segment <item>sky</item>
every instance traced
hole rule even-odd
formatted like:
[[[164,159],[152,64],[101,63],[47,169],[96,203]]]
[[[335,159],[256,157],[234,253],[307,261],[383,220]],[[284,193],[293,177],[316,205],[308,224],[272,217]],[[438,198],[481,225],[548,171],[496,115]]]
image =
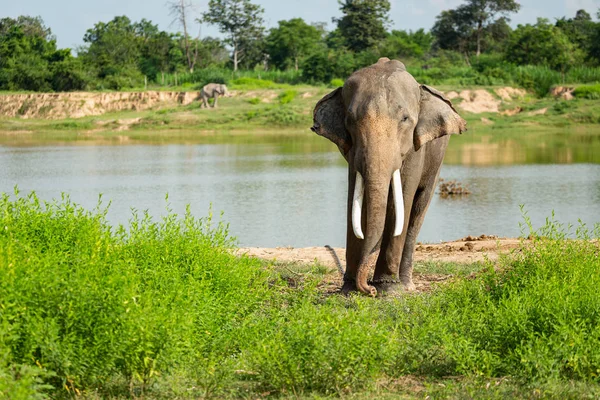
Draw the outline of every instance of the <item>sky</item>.
[[[56,35],[58,47],[75,49],[83,44],[83,37],[86,31],[99,21],[106,22],[119,15],[126,15],[133,21],[138,21],[144,18],[158,25],[161,30],[178,31],[180,27],[171,23],[172,19],[166,6],[167,0],[0,0],[0,18],[7,17],[15,18],[20,15],[40,16]],[[260,4],[265,10],[264,16],[267,28],[277,26],[278,21],[299,17],[308,22],[326,22],[329,29],[333,28],[332,17],[340,17],[338,0],[252,0],[256,4]],[[441,11],[455,8],[464,2],[463,0],[390,0],[391,6],[390,18],[392,22],[391,29],[414,30],[422,28],[429,30],[433,25],[436,17]],[[578,9],[586,9],[596,20],[596,14],[600,7],[600,0],[520,0],[521,8],[519,13],[512,15],[511,24],[514,28],[519,24],[534,23],[539,16],[553,20],[564,16],[573,17]],[[214,26],[202,25],[201,36],[222,36]],[[195,5],[197,14],[207,10],[208,0],[192,0]],[[198,25],[194,25],[194,36],[200,28]]]

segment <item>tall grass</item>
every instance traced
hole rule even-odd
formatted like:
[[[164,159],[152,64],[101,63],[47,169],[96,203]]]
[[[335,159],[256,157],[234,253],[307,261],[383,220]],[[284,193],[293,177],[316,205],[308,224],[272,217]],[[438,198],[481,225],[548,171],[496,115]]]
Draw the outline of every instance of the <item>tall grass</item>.
[[[171,214],[156,222],[146,215],[132,217],[129,226],[113,228],[107,224],[103,207],[88,213],[67,199],[43,204],[34,194],[25,197],[4,195],[0,201],[0,350],[0,393],[28,393],[20,398],[75,395],[125,396],[147,395],[166,398],[229,397],[256,397],[264,393],[275,395],[341,395],[374,388],[374,382],[410,374],[435,379],[446,376],[489,377],[511,376],[519,382],[567,382],[573,380],[591,385],[600,381],[600,299],[596,290],[600,283],[599,244],[588,239],[600,236],[600,230],[577,229],[578,240],[565,240],[565,230],[551,220],[541,231],[532,232],[533,244],[523,246],[517,256],[489,266],[477,276],[438,287],[433,293],[390,299],[372,299],[359,296],[324,296],[318,289],[321,277],[319,268],[285,277],[251,259],[233,257],[229,250],[232,242],[224,225],[212,225],[210,218],[196,219],[188,213],[179,218]]]
[[[242,78],[250,78],[260,80],[267,80],[282,84],[297,84],[301,82],[301,73],[294,70],[283,71],[273,70],[266,71],[244,70],[240,70],[235,72],[229,69],[219,68],[208,68],[196,70],[192,73],[164,74],[164,82],[162,77],[158,77],[159,81],[158,83],[165,86],[186,85],[202,86],[208,83],[222,83],[227,84],[231,81]]]

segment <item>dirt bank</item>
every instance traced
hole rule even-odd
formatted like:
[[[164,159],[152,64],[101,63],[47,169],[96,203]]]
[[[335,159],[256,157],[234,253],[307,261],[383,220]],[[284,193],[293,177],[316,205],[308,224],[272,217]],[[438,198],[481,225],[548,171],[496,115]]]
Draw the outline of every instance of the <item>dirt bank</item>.
[[[200,92],[177,92],[148,91],[144,92],[122,92],[100,93],[81,92],[67,93],[42,93],[22,94],[0,95],[0,116],[28,118],[60,119],[65,118],[80,118],[86,116],[96,116],[109,112],[129,110],[145,110],[159,105],[178,104],[186,105],[198,98]]]
[[[521,240],[513,238],[500,238],[493,236],[482,235],[478,237],[467,237],[460,240],[435,244],[417,244],[414,258],[415,263],[434,262],[449,262],[467,264],[484,261],[485,259],[496,260],[503,254],[509,254],[519,248]],[[322,284],[324,292],[337,292],[342,284],[341,277],[337,270],[336,262],[330,250],[324,247],[294,248],[290,247],[270,248],[260,248],[252,247],[239,249],[237,254],[244,254],[253,257],[285,263],[312,264],[316,262],[330,268],[330,272]],[[414,275],[414,281],[418,291],[429,291],[433,283],[446,281],[452,278],[452,274],[426,273],[420,272],[417,264]],[[345,269],[345,248],[335,248],[337,255]],[[375,255],[372,260],[376,259]]]
[[[526,95],[526,91],[522,89],[517,89],[508,87],[494,89],[494,94],[484,89],[472,90],[462,90],[460,93],[453,91],[446,92],[446,96],[450,99],[459,99],[458,107],[463,110],[473,113],[499,113],[502,103],[510,103],[514,100],[521,99]]]
[[[469,237],[456,241],[433,244],[417,244],[414,258],[414,262],[436,261],[445,262],[470,263],[483,261],[486,257],[491,260],[496,260],[500,254],[506,254],[519,247],[520,239],[510,238],[501,238],[483,235],[479,237]],[[268,248],[249,247],[238,249],[239,253],[259,258],[284,262],[296,262],[308,264],[316,261],[325,266],[335,267],[335,263],[330,251],[324,247],[294,248],[290,247]],[[341,261],[345,266],[345,248],[335,248]]]

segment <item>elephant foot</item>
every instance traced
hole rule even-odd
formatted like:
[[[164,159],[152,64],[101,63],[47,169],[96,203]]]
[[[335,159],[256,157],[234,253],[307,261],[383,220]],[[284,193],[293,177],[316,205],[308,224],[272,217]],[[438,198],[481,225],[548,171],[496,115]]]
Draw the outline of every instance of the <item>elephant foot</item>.
[[[416,291],[416,287],[412,281],[412,279],[404,280],[406,279],[388,278],[383,278],[383,277],[375,280],[371,283],[377,290],[379,294],[380,293],[384,295],[389,294],[397,294],[405,292],[411,292]]]
[[[348,293],[354,292],[358,292],[358,290],[356,286],[356,280],[344,279],[344,283],[342,287],[342,294],[346,296],[350,294]]]

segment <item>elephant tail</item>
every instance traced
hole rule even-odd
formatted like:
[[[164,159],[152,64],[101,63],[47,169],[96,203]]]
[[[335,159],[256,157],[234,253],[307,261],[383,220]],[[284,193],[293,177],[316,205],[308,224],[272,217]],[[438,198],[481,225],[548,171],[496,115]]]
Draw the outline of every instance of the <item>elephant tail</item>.
[[[341,276],[343,277],[345,273],[344,267],[343,267],[339,258],[335,250],[335,249],[328,245],[325,245],[325,248],[329,250],[331,253],[336,263],[337,268]]]

